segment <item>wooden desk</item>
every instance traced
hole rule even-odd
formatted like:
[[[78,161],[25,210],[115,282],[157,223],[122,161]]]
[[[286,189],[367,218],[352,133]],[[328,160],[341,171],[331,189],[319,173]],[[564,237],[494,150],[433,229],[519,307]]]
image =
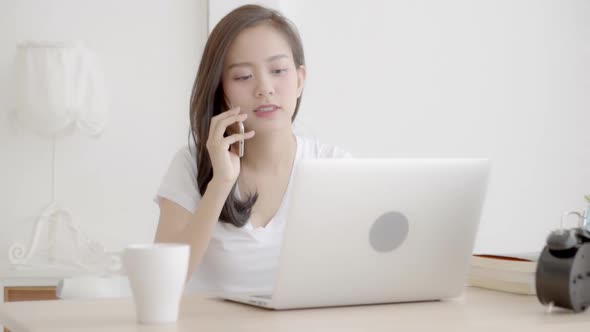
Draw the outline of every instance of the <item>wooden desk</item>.
[[[258,332],[265,331],[404,331],[426,330],[447,331],[492,331],[496,332],[519,331],[587,331],[590,327],[590,311],[578,314],[558,309],[550,314],[537,301],[536,297],[515,295],[468,287],[461,297],[446,301],[299,310],[277,312],[224,301],[193,296],[185,297],[182,302],[180,319],[177,324],[160,326],[136,325],[134,307],[131,298],[81,301],[62,300],[53,301],[20,302],[0,304],[0,321],[14,332],[59,332],[78,331],[82,332],[129,331],[254,331]]]

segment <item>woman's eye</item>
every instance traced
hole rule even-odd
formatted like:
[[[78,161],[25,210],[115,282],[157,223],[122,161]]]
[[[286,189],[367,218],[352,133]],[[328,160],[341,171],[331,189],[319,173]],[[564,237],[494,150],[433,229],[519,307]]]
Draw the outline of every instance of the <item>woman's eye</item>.
[[[277,69],[270,71],[274,74],[281,74],[287,71],[287,69],[285,68],[281,68],[283,69]]]
[[[237,80],[247,80],[251,78],[253,76],[250,74],[248,75],[241,76],[234,78]]]

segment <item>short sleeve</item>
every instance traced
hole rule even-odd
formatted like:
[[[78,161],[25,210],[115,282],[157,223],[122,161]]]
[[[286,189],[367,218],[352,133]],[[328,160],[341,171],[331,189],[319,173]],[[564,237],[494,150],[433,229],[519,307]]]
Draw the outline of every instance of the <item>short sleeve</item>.
[[[320,150],[320,158],[351,158],[353,157],[351,153],[337,146],[331,145],[321,145]]]
[[[324,144],[317,140],[312,138],[302,137],[297,136],[298,144],[298,149],[297,154],[303,159],[324,159],[349,158],[353,158],[352,154],[336,145]]]
[[[163,197],[178,204],[192,213],[194,213],[201,198],[201,195],[198,190],[197,179],[197,171],[195,155],[191,153],[187,146],[177,152],[173,158],[171,163],[166,173],[163,178],[154,201],[159,204]]]

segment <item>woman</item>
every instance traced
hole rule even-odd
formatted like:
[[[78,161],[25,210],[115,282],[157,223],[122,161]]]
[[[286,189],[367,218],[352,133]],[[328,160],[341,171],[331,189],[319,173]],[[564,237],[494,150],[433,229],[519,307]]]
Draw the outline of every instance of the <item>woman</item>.
[[[344,157],[349,155],[340,149],[294,135],[292,124],[299,110],[306,74],[302,43],[294,26],[277,11],[254,5],[247,5],[232,11],[219,22],[208,38],[193,89],[190,112],[191,131],[195,146],[183,149],[175,156],[158,192],[157,198],[160,208],[160,217],[155,242],[183,242],[191,246],[187,291],[216,292],[256,291],[269,292],[272,288],[277,265],[289,194],[290,179],[298,162],[303,159]],[[236,145],[244,139],[245,155],[240,159]],[[242,135],[235,128],[241,122],[246,130]]]

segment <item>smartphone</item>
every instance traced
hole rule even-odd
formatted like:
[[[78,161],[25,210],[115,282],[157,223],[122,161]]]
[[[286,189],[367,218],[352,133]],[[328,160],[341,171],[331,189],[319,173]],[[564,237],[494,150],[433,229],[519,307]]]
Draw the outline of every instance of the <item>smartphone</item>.
[[[245,144],[243,139],[240,139],[239,141],[234,144],[237,144],[238,155],[241,159],[244,156]],[[243,135],[245,131],[245,130],[244,126],[242,122],[238,122],[237,125],[239,134]],[[227,109],[231,109],[234,107],[225,95],[224,97]]]
[[[238,154],[241,159],[244,155],[244,148],[245,142],[244,144],[244,139],[240,139],[238,143],[239,145],[238,150]],[[239,133],[243,135],[245,131],[244,126],[242,122],[238,122],[239,129]]]

